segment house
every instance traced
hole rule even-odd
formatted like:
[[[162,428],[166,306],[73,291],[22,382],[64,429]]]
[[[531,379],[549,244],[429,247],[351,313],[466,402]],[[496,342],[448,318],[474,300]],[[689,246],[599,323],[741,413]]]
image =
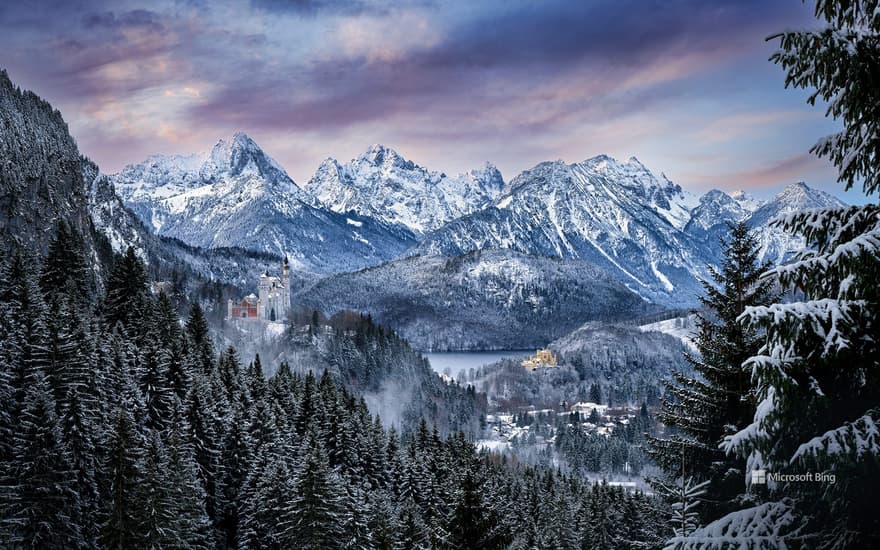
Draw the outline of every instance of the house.
[[[257,296],[251,293],[239,302],[234,304],[232,300],[229,300],[228,309],[228,319],[255,319],[259,318],[258,300]]]

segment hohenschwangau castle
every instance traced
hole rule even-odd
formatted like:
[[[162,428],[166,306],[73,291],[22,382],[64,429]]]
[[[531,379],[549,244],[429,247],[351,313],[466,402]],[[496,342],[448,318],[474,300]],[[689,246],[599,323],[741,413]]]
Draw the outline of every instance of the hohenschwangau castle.
[[[290,277],[288,260],[285,256],[283,263],[280,277],[270,275],[268,270],[259,277],[259,297],[252,293],[237,302],[230,299],[228,303],[228,319],[264,320],[273,321],[285,319],[290,308]]]

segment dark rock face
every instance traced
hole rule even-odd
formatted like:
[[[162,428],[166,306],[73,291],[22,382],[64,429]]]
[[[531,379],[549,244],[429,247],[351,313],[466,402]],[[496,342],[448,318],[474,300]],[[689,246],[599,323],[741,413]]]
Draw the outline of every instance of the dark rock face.
[[[88,200],[79,151],[60,113],[34,93],[18,89],[10,80],[5,71],[0,71],[0,235],[5,244],[16,243],[38,253],[44,253],[59,221],[64,220],[85,237],[87,252],[95,250],[88,210]]]

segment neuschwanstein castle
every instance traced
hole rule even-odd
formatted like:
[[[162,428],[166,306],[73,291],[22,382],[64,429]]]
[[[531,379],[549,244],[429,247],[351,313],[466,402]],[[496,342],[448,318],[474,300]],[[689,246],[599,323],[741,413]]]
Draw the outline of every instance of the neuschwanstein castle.
[[[285,256],[280,277],[269,275],[268,270],[259,277],[259,297],[251,293],[238,302],[229,299],[228,304],[228,319],[266,320],[273,321],[285,319],[290,308],[291,301],[290,296],[290,277],[288,260]]]

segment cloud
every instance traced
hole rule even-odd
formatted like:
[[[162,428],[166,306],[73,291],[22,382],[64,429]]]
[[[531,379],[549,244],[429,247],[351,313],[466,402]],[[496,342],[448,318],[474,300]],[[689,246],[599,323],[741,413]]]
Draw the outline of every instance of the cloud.
[[[164,28],[160,21],[160,16],[155,12],[143,9],[136,9],[118,14],[112,11],[85,14],[82,19],[83,25],[88,30],[100,29],[105,30],[116,30],[124,28],[129,28],[146,27],[156,31],[160,31]]]
[[[759,188],[774,187],[786,183],[810,180],[810,175],[833,173],[833,167],[825,160],[819,158],[807,151],[769,164],[762,165],[728,174],[720,175],[702,176],[705,180],[726,188]]]
[[[564,155],[575,161],[597,153],[622,151],[644,158],[643,148],[677,139],[676,154],[655,155],[658,170],[671,170],[684,154],[723,158],[716,149],[742,144],[772,127],[792,124],[803,111],[743,96],[768,84],[737,63],[766,64],[766,35],[804,20],[810,11],[797,3],[600,0],[594,2],[499,0],[465,3],[442,0],[409,2],[304,0],[294,1],[253,0],[249,3],[166,0],[145,4],[136,0],[75,0],[30,6],[9,3],[0,7],[1,45],[12,78],[45,96],[64,112],[85,152],[112,170],[149,152],[206,148],[219,137],[240,129],[265,138],[299,179],[305,179],[323,157],[351,153],[376,140],[426,154],[423,162],[448,171],[470,168],[469,163],[492,159],[510,176],[527,164]],[[728,165],[704,161],[695,171],[723,173]],[[781,79],[771,84],[782,93]]]
[[[709,121],[695,136],[701,141],[712,143],[725,143],[749,134],[753,134],[757,130],[765,126],[801,120],[807,117],[806,112],[799,110],[751,112],[724,115]]]

